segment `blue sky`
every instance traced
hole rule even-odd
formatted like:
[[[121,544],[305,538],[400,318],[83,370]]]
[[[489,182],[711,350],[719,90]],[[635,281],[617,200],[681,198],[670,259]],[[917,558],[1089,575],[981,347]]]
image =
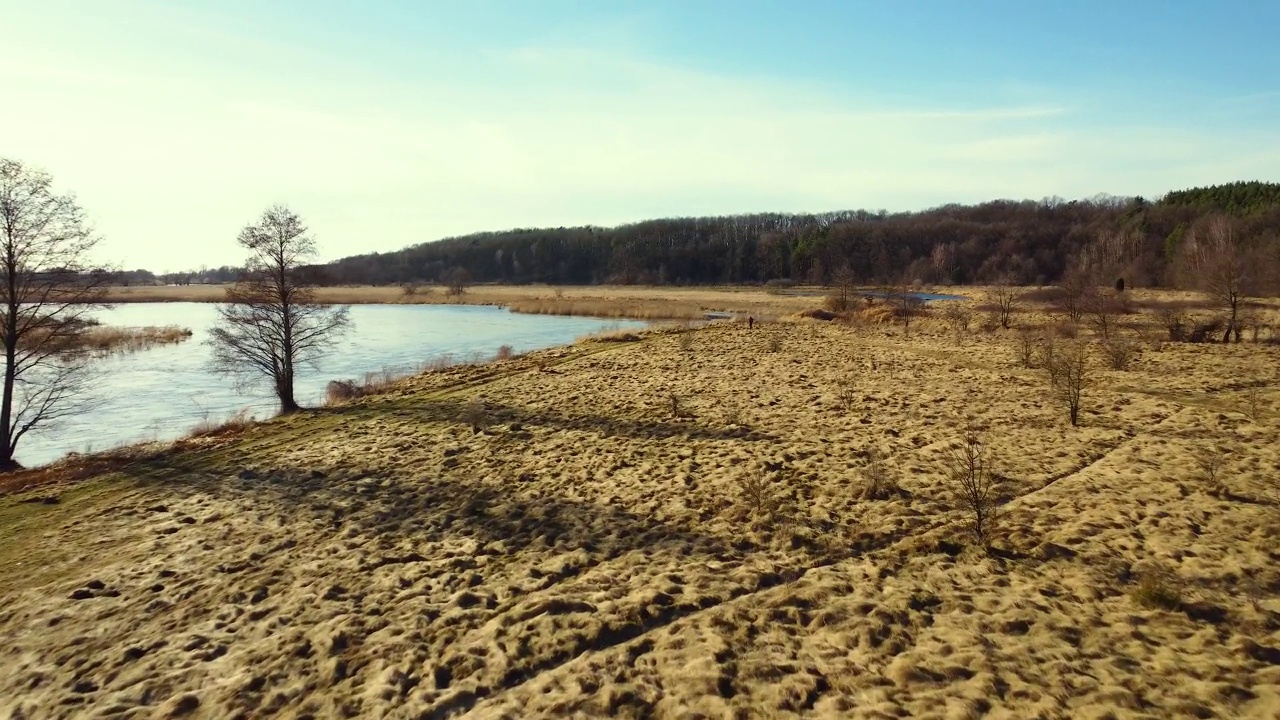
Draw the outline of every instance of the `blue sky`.
[[[1280,2],[666,2],[487,2],[47,0],[37,3],[0,0],[0,154],[44,167],[81,200],[103,234],[103,260],[161,270],[240,262],[235,233],[271,202],[289,203],[309,221],[326,259],[487,229],[628,222],[658,216],[861,208],[903,210],[996,198],[1087,197],[1100,192],[1155,197],[1170,189],[1242,179],[1280,180]]]

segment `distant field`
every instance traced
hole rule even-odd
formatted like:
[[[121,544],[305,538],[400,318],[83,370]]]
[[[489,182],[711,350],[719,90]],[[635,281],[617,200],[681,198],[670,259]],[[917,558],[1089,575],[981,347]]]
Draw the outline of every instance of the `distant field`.
[[[1089,329],[1034,310],[1018,313],[1007,331],[976,315],[960,330],[940,305],[915,318],[909,332],[868,309],[844,323],[802,320],[621,333],[491,364],[430,372],[348,403],[119,457],[81,460],[65,471],[91,478],[57,485],[58,471],[29,474],[38,487],[0,499],[0,638],[0,715],[42,716],[49,707],[77,713],[403,717],[980,717],[1280,717],[1280,344],[1167,343],[1155,315],[1126,313],[1107,342]],[[974,540],[954,458],[967,431],[981,432],[996,475],[998,518],[988,553]],[[1071,336],[1087,344],[1087,378],[1078,428],[1050,388],[1045,359],[1071,348]],[[768,295],[699,289],[700,303],[727,306]],[[1111,366],[1116,343],[1128,349],[1125,370]]]
[[[462,295],[449,295],[440,288],[421,288],[408,295],[400,286],[321,287],[316,290],[318,300],[338,304],[466,304],[506,306],[517,312],[647,319],[700,319],[710,312],[782,314],[794,313],[815,305],[819,300],[799,295],[771,294],[759,286],[695,288],[633,286],[486,286],[469,287]],[[217,302],[223,300],[226,285],[190,285],[186,286],[143,286],[110,288],[108,299],[112,302]]]

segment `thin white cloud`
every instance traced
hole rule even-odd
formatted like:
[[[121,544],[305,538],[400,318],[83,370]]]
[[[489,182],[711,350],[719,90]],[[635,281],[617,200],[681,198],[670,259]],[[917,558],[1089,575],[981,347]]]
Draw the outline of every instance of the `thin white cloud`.
[[[165,21],[165,50],[137,46],[138,30],[109,25],[74,47],[30,41],[0,47],[0,93],[22,112],[0,114],[0,153],[46,166],[64,186],[76,190],[105,233],[104,254],[127,265],[169,269],[239,261],[235,231],[272,202],[289,202],[308,219],[327,257],[379,250],[476,230],[538,225],[611,224],[661,215],[878,207],[897,210],[996,197],[1088,196],[1100,191],[1149,194],[1241,173],[1275,177],[1278,161],[1255,150],[1278,137],[1266,129],[1224,137],[1208,131],[1106,124],[1106,118],[1064,102],[941,103],[929,98],[886,98],[847,87],[793,78],[727,76],[657,63],[630,54],[548,47],[473,53],[468,63],[424,56],[410,74],[375,75],[356,58],[328,59],[317,49],[275,46],[222,29]],[[180,63],[165,63],[173,46],[192,45]]]

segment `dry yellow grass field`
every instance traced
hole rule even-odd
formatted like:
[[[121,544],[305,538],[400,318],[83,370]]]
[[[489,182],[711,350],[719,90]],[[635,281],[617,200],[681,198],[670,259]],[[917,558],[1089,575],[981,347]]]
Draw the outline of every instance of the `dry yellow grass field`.
[[[1280,717],[1280,344],[1196,345],[1143,342],[1128,370],[1111,370],[1093,353],[1079,427],[1070,426],[1041,369],[1021,367],[1017,331],[953,333],[939,318],[920,318],[905,338],[899,326],[798,321],[643,332],[636,341],[587,341],[502,362],[422,374],[377,395],[149,453],[109,474],[0,498],[0,711],[16,717],[604,717],[1059,718]],[[1000,476],[1000,521],[989,553],[971,544],[946,458],[966,430],[980,430]],[[870,497],[867,477],[879,472],[890,490]]]
[[[732,286],[704,288],[683,288],[640,286],[513,286],[485,285],[469,287],[462,295],[451,295],[438,287],[422,287],[409,294],[399,286],[320,287],[315,290],[318,301],[337,304],[461,304],[506,306],[516,312],[644,319],[702,319],[710,312],[726,312],[763,315],[797,312],[815,304],[812,296],[772,294],[760,287]],[[138,286],[109,288],[107,300],[113,303],[153,302],[218,302],[224,298],[227,285],[190,285],[186,286]],[[821,288],[807,290],[820,293]]]

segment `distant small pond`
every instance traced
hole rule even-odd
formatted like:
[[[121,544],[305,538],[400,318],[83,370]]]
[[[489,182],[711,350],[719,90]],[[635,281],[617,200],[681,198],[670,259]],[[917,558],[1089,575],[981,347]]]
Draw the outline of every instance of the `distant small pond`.
[[[96,314],[104,324],[131,327],[177,325],[193,329],[193,337],[183,343],[108,357],[96,363],[95,407],[42,432],[26,435],[18,445],[17,460],[28,467],[51,462],[70,452],[102,450],[128,443],[178,438],[204,419],[220,421],[245,408],[260,418],[274,414],[277,405],[264,384],[238,393],[231,378],[214,375],[209,370],[210,349],[205,343],[216,318],[216,303],[140,303],[120,305]],[[406,372],[445,354],[460,359],[475,355],[492,356],[501,346],[510,345],[517,353],[567,344],[581,336],[613,328],[633,329],[647,326],[644,322],[546,315],[516,314],[502,308],[458,305],[352,305],[353,330],[314,369],[304,368],[296,383],[298,400],[305,405],[319,405],[330,379],[363,379],[366,373],[387,369]]]

